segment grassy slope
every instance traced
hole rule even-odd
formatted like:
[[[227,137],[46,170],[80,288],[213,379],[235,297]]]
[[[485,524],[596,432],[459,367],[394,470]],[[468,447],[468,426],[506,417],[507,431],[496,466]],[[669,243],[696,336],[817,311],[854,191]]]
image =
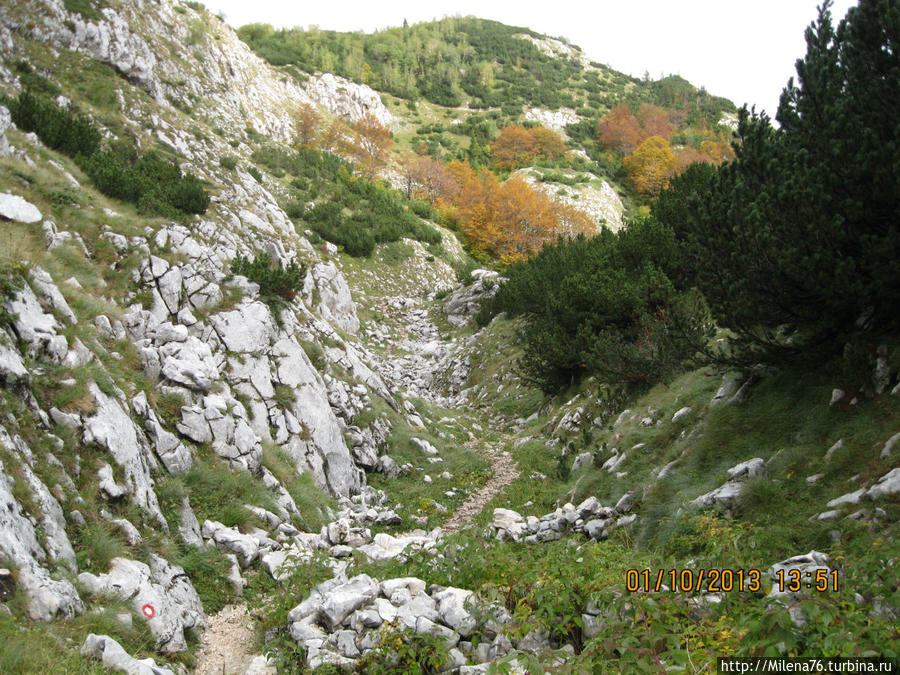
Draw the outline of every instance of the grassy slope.
[[[689,372],[632,400],[610,405],[596,383],[588,381],[549,400],[514,379],[515,325],[498,318],[480,338],[491,350],[473,350],[479,406],[507,424],[540,408],[540,416],[526,424],[508,446],[522,470],[521,477],[487,507],[477,522],[487,524],[495,507],[513,508],[525,515],[541,516],[569,500],[576,504],[591,494],[611,506],[630,488],[642,495],[638,524],[599,544],[577,538],[533,546],[484,540],[473,529],[451,538],[444,559],[420,558],[358,567],[382,576],[414,574],[434,582],[472,588],[503,603],[525,626],[547,628],[560,644],[568,642],[583,650],[576,661],[589,668],[652,669],[660,662],[708,667],[721,655],[773,653],[779,641],[792,654],[898,653],[900,634],[890,617],[871,614],[875,597],[894,607],[900,605],[900,594],[890,567],[900,561],[900,545],[897,541],[900,501],[895,498],[848,508],[884,509],[874,521],[810,521],[811,517],[827,509],[825,502],[873,481],[899,463],[878,458],[885,440],[898,431],[900,399],[886,394],[844,408],[827,406],[838,374],[825,367],[814,373],[787,372],[763,378],[741,404],[708,408],[722,377],[710,368]],[[734,591],[718,606],[702,612],[677,594],[646,595],[625,593],[626,569],[679,570],[687,567],[767,570],[774,562],[814,549],[827,553],[841,572],[840,591],[817,594],[800,604],[811,620],[806,631],[792,631],[783,610],[767,611],[763,592]],[[756,456],[768,461],[766,475],[748,482],[732,517],[713,511],[697,512],[684,509],[685,503],[725,482],[727,468]],[[592,642],[583,637],[580,614],[590,597],[606,608],[604,627]],[[627,452],[620,479],[599,468],[614,446]],[[562,414],[581,407],[585,426],[577,432],[555,432]],[[575,453],[594,452],[594,464],[576,473],[569,472]],[[669,478],[655,481],[657,470],[677,458]],[[826,464],[823,454],[840,438],[844,444]],[[674,412],[687,405],[693,410],[676,422],[670,422]],[[619,425],[613,426],[625,402],[632,411]],[[661,422],[645,428],[640,420],[649,415]],[[815,485],[806,484],[806,476],[825,474]],[[516,386],[519,398],[509,396]]]

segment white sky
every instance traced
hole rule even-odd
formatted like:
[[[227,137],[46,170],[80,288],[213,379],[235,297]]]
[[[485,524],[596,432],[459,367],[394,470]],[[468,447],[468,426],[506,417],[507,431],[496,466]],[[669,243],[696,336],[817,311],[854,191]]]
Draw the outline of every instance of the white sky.
[[[819,0],[594,0],[495,1],[491,0],[423,0],[293,2],[281,0],[205,0],[204,4],[213,12],[223,11],[227,22],[235,27],[254,22],[269,23],[276,27],[317,26],[324,30],[367,31],[401,25],[405,18],[410,24],[455,15],[472,15],[528,28],[551,37],[564,37],[582,48],[589,59],[639,77],[648,72],[653,79],[675,73],[715,94],[729,98],[739,106],[746,102],[774,116],[780,93],[790,76],[795,76],[794,63],[805,54],[804,29],[816,18]],[[835,0],[832,12],[835,25],[858,0]]]

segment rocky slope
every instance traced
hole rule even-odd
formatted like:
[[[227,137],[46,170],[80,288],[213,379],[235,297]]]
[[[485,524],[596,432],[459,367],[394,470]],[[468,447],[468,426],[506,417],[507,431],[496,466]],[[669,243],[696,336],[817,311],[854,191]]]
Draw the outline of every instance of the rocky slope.
[[[58,0],[31,0],[0,8],[0,90],[13,97],[23,88],[22,60],[98,119],[107,136],[132,136],[142,150],[163,147],[206,183],[213,196],[208,212],[182,224],[148,216],[98,193],[74,163],[13,126],[7,108],[0,109],[0,236],[7,244],[2,254],[0,331],[0,611],[0,631],[39,621],[38,636],[65,629],[79,669],[92,660],[129,673],[220,672],[224,665],[250,673],[274,671],[277,659],[254,658],[257,644],[228,648],[228,640],[253,640],[242,605],[215,610],[244,594],[269,646],[287,638],[306,666],[334,664],[360,667],[390,656],[384,640],[397,628],[441,643],[450,655],[444,669],[478,673],[513,651],[568,660],[609,616],[592,601],[577,608],[585,633],[577,639],[559,639],[470,588],[390,573],[392,564],[448,564],[465,544],[447,543],[450,531],[482,532],[493,539],[547,545],[566,539],[574,550],[641,527],[641,501],[690,460],[690,447],[651,470],[638,437],[648,428],[688,443],[720,400],[742,401],[725,383],[715,397],[694,394],[667,413],[615,411],[591,385],[566,401],[546,402],[514,373],[515,325],[498,321],[479,332],[470,318],[503,279],[482,269],[461,286],[452,267],[466,257],[452,233],[443,229],[442,255],[410,240],[362,262],[310,241],[280,207],[285,185],[221,165],[224,155],[251,156],[254,133],[283,144],[292,140],[292,116],[304,101],[351,120],[370,112],[387,124],[395,120],[374,91],[324,73],[301,86],[256,58],[223,22],[191,4],[149,1],[110,3],[88,17]],[[882,448],[876,475],[868,471],[851,490],[823,501],[815,517],[830,522],[862,502],[851,518],[875,525],[891,519],[882,506],[899,491],[893,436]],[[260,296],[259,285],[229,272],[232,259],[260,252],[283,264],[296,261],[307,265],[302,292],[277,305]],[[780,466],[756,455],[732,467],[719,488],[693,491],[691,507],[730,509],[745,483]],[[784,555],[783,569],[833,569],[827,558],[815,551],[801,560]],[[574,486],[553,481],[547,458],[576,476]],[[882,389],[896,397],[895,374],[885,360]],[[580,498],[600,473],[607,495]],[[538,446],[539,459],[522,472],[516,465]],[[194,663],[194,634],[208,633]],[[133,624],[146,628],[149,638],[135,639]],[[610,448],[591,439],[609,431]],[[44,671],[71,666],[49,660]],[[128,649],[153,656],[138,661]]]

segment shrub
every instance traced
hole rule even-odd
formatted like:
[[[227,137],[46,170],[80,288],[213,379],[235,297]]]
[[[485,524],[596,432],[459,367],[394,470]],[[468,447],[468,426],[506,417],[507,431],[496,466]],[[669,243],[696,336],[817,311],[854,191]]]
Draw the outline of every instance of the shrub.
[[[22,130],[35,132],[45,145],[72,157],[79,155],[90,156],[99,149],[101,138],[100,132],[88,117],[79,113],[73,107],[60,108],[50,101],[27,89],[19,95],[18,99],[7,99],[6,103],[9,108],[13,122]]]
[[[171,217],[186,214],[202,214],[208,209],[209,199],[200,180],[191,174],[183,175],[177,164],[165,160],[154,151],[139,158],[132,152],[117,150],[96,152],[89,157],[79,157],[79,165],[90,177],[99,190],[109,196],[136,204],[140,212]]]
[[[712,328],[702,299],[695,291],[678,292],[666,272],[678,268],[678,251],[672,231],[651,219],[636,221],[617,235],[606,230],[590,240],[582,236],[545,247],[536,257],[509,269],[509,278],[492,301],[484,304],[476,319],[483,325],[500,310],[525,317],[525,353],[521,364],[529,378],[546,390],[554,390],[585,374],[597,374],[605,383],[647,387],[670,376],[705,346]]]
[[[139,157],[133,148],[117,144],[108,150],[100,150],[101,134],[90,118],[79,113],[71,107],[62,108],[26,89],[16,100],[6,99],[13,121],[24,131],[34,131],[47,146],[74,158],[100,191],[108,196],[135,204],[141,212],[173,217],[186,214],[203,214],[208,207],[209,199],[200,180],[191,174],[183,174],[177,164],[163,159],[158,153],[151,152]]]
[[[46,78],[35,72],[31,65],[26,60],[19,60],[14,64],[14,68],[24,89],[33,91],[43,95],[52,96],[58,96],[61,92],[60,88],[55,84]]]
[[[262,184],[262,174],[258,168],[252,165],[247,168],[247,172],[259,183]]]
[[[306,272],[306,265],[299,265],[293,261],[284,267],[275,264],[268,254],[262,253],[257,253],[252,261],[240,254],[232,261],[231,268],[232,273],[243,275],[260,286],[260,292],[261,296],[278,297],[290,300],[302,287]]]
[[[297,201],[291,201],[286,204],[284,209],[287,216],[292,219],[296,219],[301,217],[304,215],[305,211],[304,205]]]
[[[236,157],[229,155],[225,155],[220,158],[220,165],[224,168],[229,170],[233,170],[237,167],[238,160]]]

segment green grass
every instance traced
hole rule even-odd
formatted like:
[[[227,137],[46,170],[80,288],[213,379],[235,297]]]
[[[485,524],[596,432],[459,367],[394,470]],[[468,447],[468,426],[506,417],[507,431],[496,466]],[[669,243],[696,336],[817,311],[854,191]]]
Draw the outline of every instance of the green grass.
[[[233,587],[228,578],[230,563],[220,551],[213,547],[199,548],[192,546],[186,546],[174,561],[183,568],[190,579],[203,605],[204,611],[207,615],[215,614],[235,598]]]
[[[293,461],[283,449],[273,444],[265,443],[263,447],[263,464],[278,480],[291,496],[298,507],[299,513],[294,516],[295,524],[301,529],[308,532],[318,532],[322,526],[328,522],[327,509],[336,506],[336,502],[319,488],[311,474],[298,472]]]
[[[99,574],[108,572],[112,559],[118,557],[132,557],[132,554],[121,530],[116,525],[99,518],[92,518],[83,526],[75,525],[72,540],[73,548],[75,548],[79,569]]]
[[[403,506],[398,512],[404,519],[404,528],[424,526],[414,518],[426,516],[428,528],[441,524],[464,499],[467,494],[484,484],[490,475],[490,468],[487,461],[477,452],[476,446],[465,447],[461,441],[465,436],[465,427],[459,424],[449,425],[444,432],[447,439],[441,439],[436,435],[437,429],[431,428],[435,434],[409,426],[404,419],[395,418],[391,420],[394,426],[387,453],[399,466],[409,462],[414,468],[409,474],[390,479],[378,474],[371,474],[368,481],[373,487],[384,490],[392,501]],[[414,437],[428,441],[439,450],[439,456],[445,461],[438,463],[427,462],[428,455],[418,448],[412,441]],[[428,417],[438,419],[453,412],[434,408],[427,404],[423,404]],[[449,497],[444,493],[454,488],[461,488],[454,497]],[[436,503],[446,507],[447,511],[443,512],[436,508]],[[453,476],[449,479],[439,476],[446,471]],[[427,484],[424,480],[424,475],[429,475],[433,481]]]
[[[273,495],[262,484],[258,479],[245,472],[231,470],[225,463],[215,458],[195,455],[193,467],[182,479],[190,497],[192,506],[200,523],[207,519],[219,521],[227,526],[238,525],[246,525],[254,521],[254,516],[250,512],[243,508],[244,504],[259,506],[269,510],[275,510]]]

